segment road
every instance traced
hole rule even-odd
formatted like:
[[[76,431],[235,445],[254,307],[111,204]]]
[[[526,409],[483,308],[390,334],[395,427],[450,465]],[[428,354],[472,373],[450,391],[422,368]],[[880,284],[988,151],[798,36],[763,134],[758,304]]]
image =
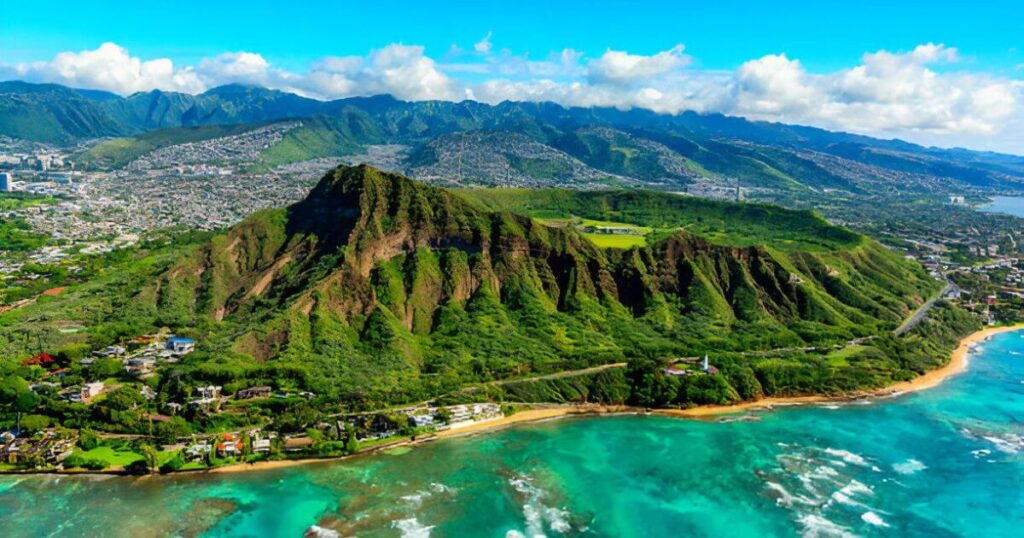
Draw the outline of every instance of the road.
[[[526,378],[511,379],[491,382],[487,384],[494,386],[499,386],[514,383],[549,380],[570,377],[574,377],[599,372],[607,369],[624,367],[628,364],[624,362],[619,362],[582,369],[569,371],[565,371],[552,374]]]
[[[927,315],[938,299],[946,297],[959,291],[958,286],[946,277],[946,286],[939,292],[925,303],[897,328],[893,333],[896,336],[901,336],[910,330]]]

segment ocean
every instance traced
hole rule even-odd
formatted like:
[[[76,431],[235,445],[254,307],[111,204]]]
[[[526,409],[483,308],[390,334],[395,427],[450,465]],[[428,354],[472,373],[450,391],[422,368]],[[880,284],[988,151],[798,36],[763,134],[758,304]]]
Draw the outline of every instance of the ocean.
[[[979,207],[981,211],[1003,213],[1024,218],[1024,197],[992,196],[992,203]]]
[[[4,536],[300,536],[314,525],[347,536],[467,537],[604,536],[628,537],[687,536],[1022,536],[1024,523],[1024,331],[996,335],[971,356],[969,371],[927,391],[871,401],[750,412],[703,421],[656,417],[623,416],[567,419],[519,426],[475,437],[451,439],[350,460],[247,473],[143,478],[44,476],[0,476],[0,520]]]

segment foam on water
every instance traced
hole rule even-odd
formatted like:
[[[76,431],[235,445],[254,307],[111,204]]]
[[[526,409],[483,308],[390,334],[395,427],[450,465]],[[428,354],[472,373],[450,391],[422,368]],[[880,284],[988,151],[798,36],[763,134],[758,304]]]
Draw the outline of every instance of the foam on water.
[[[874,526],[881,527],[889,527],[889,525],[879,516],[873,512],[869,511],[862,514],[861,517],[862,520]]]
[[[927,469],[926,465],[919,461],[911,458],[899,463],[892,465],[893,470],[900,474],[907,475],[916,473]]]
[[[433,526],[426,526],[420,523],[416,517],[392,521],[392,527],[398,530],[402,538],[429,538]]]
[[[827,448],[823,451],[828,455],[840,458],[847,463],[862,466],[867,466],[868,464],[866,459],[860,455],[854,453],[847,450],[839,449]]]

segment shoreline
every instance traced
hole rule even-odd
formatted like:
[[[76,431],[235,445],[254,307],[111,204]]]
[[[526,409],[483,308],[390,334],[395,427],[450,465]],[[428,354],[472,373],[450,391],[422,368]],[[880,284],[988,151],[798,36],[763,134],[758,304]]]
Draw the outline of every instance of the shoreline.
[[[961,339],[951,354],[950,361],[944,365],[920,375],[911,380],[900,382],[884,387],[837,396],[819,395],[811,395],[787,397],[767,397],[759,400],[734,404],[705,406],[686,409],[660,409],[653,412],[658,415],[694,418],[731,414],[743,411],[821,403],[840,403],[869,398],[891,397],[936,387],[949,378],[961,373],[968,368],[971,347],[1001,333],[1024,330],[1024,323],[1012,325],[986,328],[970,334]]]
[[[1002,333],[1024,330],[1024,323],[1014,325],[986,328],[961,338],[948,363],[908,381],[900,382],[882,388],[837,396],[813,395],[786,397],[768,397],[758,400],[725,405],[712,405],[683,409],[647,409],[623,405],[583,404],[577,405],[538,404],[508,416],[461,425],[413,439],[406,439],[375,447],[349,455],[321,458],[305,458],[230,464],[215,468],[173,472],[164,474],[132,475],[139,477],[172,477],[217,474],[228,474],[279,469],[301,465],[336,462],[366,456],[400,447],[411,447],[443,439],[466,437],[492,432],[519,424],[537,423],[571,417],[627,415],[647,415],[695,419],[703,419],[755,410],[771,410],[777,407],[792,407],[822,403],[840,403],[872,398],[891,397],[936,387],[949,378],[964,372],[969,365],[969,358],[972,347]],[[1,473],[26,475],[37,474],[117,476],[126,476],[123,471],[63,471],[31,472]]]

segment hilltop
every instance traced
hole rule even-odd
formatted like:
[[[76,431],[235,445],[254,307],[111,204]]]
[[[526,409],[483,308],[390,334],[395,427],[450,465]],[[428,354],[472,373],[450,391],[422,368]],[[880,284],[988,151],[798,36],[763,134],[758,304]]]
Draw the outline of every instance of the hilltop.
[[[166,326],[195,335],[203,344],[161,381],[191,379],[241,386],[257,382],[296,385],[359,406],[421,399],[448,393],[472,383],[569,370],[641,358],[661,360],[711,353],[727,374],[712,392],[727,400],[790,392],[850,390],[908,378],[929,368],[928,346],[898,354],[880,339],[878,346],[859,345],[834,360],[807,352],[884,336],[940,286],[919,267],[867,238],[827,223],[813,213],[752,204],[735,205],[662,193],[486,190],[451,191],[365,166],[336,168],[323,177],[306,199],[284,209],[261,211],[222,233],[180,251],[169,263],[135,263],[120,290],[93,291],[91,311],[111,312],[95,320],[78,319],[74,322],[93,327],[90,343],[99,344]],[[555,212],[609,220],[648,231],[642,243],[626,249],[595,245],[594,234],[554,220]],[[82,300],[76,293],[20,311],[19,340],[38,329],[34,320],[52,320],[68,301]],[[764,360],[748,353],[783,349],[782,359]],[[113,300],[119,308],[95,306]]]

